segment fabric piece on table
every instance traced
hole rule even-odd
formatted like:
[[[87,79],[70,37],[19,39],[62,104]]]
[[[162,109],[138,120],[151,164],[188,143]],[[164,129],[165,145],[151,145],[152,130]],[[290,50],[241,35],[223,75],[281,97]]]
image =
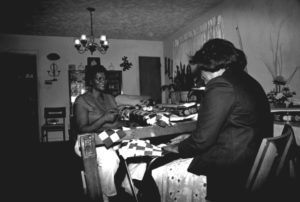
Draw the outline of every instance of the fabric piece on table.
[[[167,112],[158,112],[148,111],[143,109],[139,109],[131,106],[123,106],[119,108],[121,120],[130,121],[135,122],[143,126],[146,125],[158,125],[162,127],[164,127],[168,125],[171,125],[169,120],[170,118],[170,114]]]
[[[169,163],[165,165],[152,170],[152,176],[159,190],[161,197],[161,202],[206,202],[205,198],[206,196],[206,188],[207,182],[206,176],[202,175],[198,176],[187,171],[187,169],[191,162],[192,158],[186,159],[179,159]]]
[[[131,139],[133,140],[123,140],[120,146],[119,153],[124,157],[122,158],[126,159],[130,157],[147,156],[151,156],[155,157],[162,156],[162,150],[160,147],[153,145],[147,140]]]
[[[107,148],[109,148],[113,143],[117,142],[121,139],[126,136],[126,134],[125,132],[121,130],[116,130],[108,129],[102,132],[98,135],[100,139],[106,147]]]

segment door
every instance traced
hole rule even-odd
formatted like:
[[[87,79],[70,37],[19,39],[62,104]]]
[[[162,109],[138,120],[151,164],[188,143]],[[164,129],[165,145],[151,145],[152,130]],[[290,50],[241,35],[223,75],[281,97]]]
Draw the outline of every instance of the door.
[[[143,95],[148,95],[152,97],[157,103],[161,103],[161,67],[160,58],[158,57],[139,57],[139,66],[140,86],[140,94]]]
[[[6,66],[3,66],[2,71],[4,82],[1,87],[5,103],[5,115],[7,123],[4,127],[8,127],[9,135],[16,143],[19,143],[28,147],[36,145],[39,141],[38,115],[37,84],[37,78],[36,55],[32,54],[8,53],[0,53],[1,62]]]

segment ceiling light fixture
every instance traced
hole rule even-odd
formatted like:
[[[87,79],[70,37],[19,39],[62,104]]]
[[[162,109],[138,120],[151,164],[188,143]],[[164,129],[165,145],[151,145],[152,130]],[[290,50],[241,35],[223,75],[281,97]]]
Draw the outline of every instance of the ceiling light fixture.
[[[88,7],[87,9],[90,13],[91,23],[90,38],[86,38],[88,37],[84,34],[82,34],[80,39],[76,39],[75,42],[75,47],[78,51],[78,52],[82,54],[89,50],[91,53],[92,55],[97,49],[101,54],[105,54],[109,46],[108,47],[108,42],[106,38],[106,35],[101,35],[100,40],[99,38],[99,43],[96,42],[93,31],[93,13],[95,10],[94,8]]]

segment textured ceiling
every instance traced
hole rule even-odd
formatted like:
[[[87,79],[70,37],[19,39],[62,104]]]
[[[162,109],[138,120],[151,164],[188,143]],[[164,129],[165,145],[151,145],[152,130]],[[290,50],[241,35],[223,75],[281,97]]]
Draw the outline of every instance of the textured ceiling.
[[[119,39],[161,40],[162,40],[198,17],[208,10],[222,2],[224,0],[19,0],[6,0],[6,3],[1,2],[0,19],[1,24],[0,32],[3,33],[33,35],[50,36],[62,36],[77,37],[84,33],[90,35],[90,16],[87,7],[92,7],[96,9],[93,14],[94,28],[94,35],[98,36],[102,34],[106,34],[108,38]]]

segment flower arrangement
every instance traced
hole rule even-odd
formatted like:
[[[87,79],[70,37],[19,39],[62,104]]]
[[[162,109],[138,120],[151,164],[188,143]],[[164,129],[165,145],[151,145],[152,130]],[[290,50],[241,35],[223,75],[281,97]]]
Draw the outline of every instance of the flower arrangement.
[[[270,44],[272,56],[273,61],[264,61],[264,63],[267,68],[271,74],[273,79],[273,84],[275,85],[275,89],[271,91],[267,94],[268,99],[272,107],[289,107],[293,105],[293,97],[296,93],[293,91],[291,91],[289,87],[287,87],[295,75],[296,73],[300,68],[300,66],[296,66],[293,72],[287,77],[283,76],[282,71],[283,73],[283,68],[285,67],[284,62],[283,48],[282,44],[280,40],[280,34],[282,26],[285,21],[284,20],[280,22],[279,27],[277,32],[276,32],[274,37],[271,36],[275,33],[270,33]]]
[[[289,87],[285,86],[284,86],[281,91],[273,90],[268,93],[267,96],[269,103],[275,107],[288,107],[293,105],[292,97],[296,94],[293,90],[292,92]]]

